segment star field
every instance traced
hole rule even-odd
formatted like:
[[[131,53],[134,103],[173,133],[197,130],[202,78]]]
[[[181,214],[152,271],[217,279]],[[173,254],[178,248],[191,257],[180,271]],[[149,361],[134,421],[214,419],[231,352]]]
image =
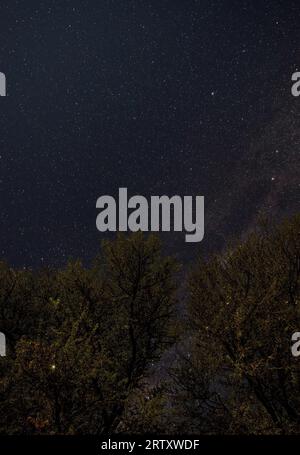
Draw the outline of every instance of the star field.
[[[238,188],[229,186],[228,181],[239,183],[235,178],[237,168],[253,159],[251,144],[256,140],[257,130],[270,122],[290,95],[290,77],[300,64],[298,23],[300,11],[297,1],[217,1],[207,0],[146,2],[88,1],[40,2],[11,0],[0,5],[1,52],[0,69],[7,76],[7,97],[0,98],[0,192],[1,202],[0,225],[0,255],[13,265],[38,267],[42,264],[64,263],[68,257],[79,257],[89,261],[96,253],[101,237],[95,226],[96,200],[102,194],[116,195],[119,187],[128,187],[130,194],[178,194],[205,195],[208,220],[214,220],[215,208],[225,196],[229,205]],[[274,186],[279,182],[278,170],[269,165],[261,178]],[[269,147],[281,156],[282,143],[274,138]],[[192,248],[181,243],[181,248],[188,248],[188,255],[193,256]],[[239,218],[230,218],[231,225],[239,225]],[[251,185],[252,173],[244,177]],[[288,109],[283,121],[289,122]],[[204,241],[210,243],[209,233]]]

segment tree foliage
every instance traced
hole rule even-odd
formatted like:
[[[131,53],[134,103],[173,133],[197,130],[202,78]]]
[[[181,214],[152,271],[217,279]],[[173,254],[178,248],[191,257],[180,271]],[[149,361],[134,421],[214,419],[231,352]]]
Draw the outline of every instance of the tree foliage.
[[[242,243],[223,254],[213,257],[206,263],[199,261],[189,278],[189,300],[186,330],[190,334],[181,353],[179,364],[173,373],[175,382],[176,400],[183,408],[189,427],[197,432],[220,433],[291,433],[300,431],[300,374],[298,361],[291,354],[291,335],[300,328],[300,216],[277,227],[265,223]]]
[[[7,337],[7,357],[0,357],[0,432],[11,434],[110,434],[118,432],[143,433],[180,433],[275,434],[300,432],[300,383],[299,360],[291,355],[291,336],[300,330],[300,215],[277,226],[265,222],[242,242],[206,260],[198,260],[178,293],[178,266],[173,259],[162,254],[159,238],[138,233],[128,236],[119,235],[115,240],[103,242],[101,250],[91,267],[87,268],[79,261],[70,261],[64,268],[56,270],[15,270],[0,262],[0,327]],[[168,373],[157,374],[165,360]],[[178,296],[182,297],[186,305],[176,305]],[[182,318],[180,331],[177,323]]]
[[[161,256],[160,243],[156,237],[137,234],[128,237],[120,236],[115,240],[103,243],[101,253],[92,268],[84,268],[80,262],[71,262],[62,270],[44,270],[38,273],[26,270],[15,271],[2,263],[0,269],[0,325],[8,340],[9,355],[0,361],[0,398],[1,402],[0,419],[0,431],[4,433],[28,433],[69,434],[80,433],[107,434],[117,431],[119,426],[126,427],[125,416],[134,414],[133,398],[139,394],[148,378],[151,366],[173,342],[174,338],[171,327],[174,311],[176,285],[174,278],[177,267],[173,259]]]

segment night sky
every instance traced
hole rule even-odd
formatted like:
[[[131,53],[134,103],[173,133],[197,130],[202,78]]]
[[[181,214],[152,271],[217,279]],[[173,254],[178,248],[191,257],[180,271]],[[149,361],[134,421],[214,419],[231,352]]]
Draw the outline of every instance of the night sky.
[[[128,187],[129,195],[205,195],[208,224],[205,245],[214,244],[217,226],[221,230],[220,219],[235,233],[241,224],[247,228],[263,192],[265,203],[271,204],[270,185],[275,185],[280,171],[280,193],[286,192],[285,207],[295,197],[288,187],[290,169],[298,162],[290,134],[282,139],[300,108],[300,101],[291,98],[291,75],[300,65],[300,1],[216,1],[210,0],[110,1],[9,1],[0,4],[0,70],[7,75],[7,97],[0,98],[0,256],[14,266],[37,267],[48,264],[64,264],[69,257],[80,257],[88,262],[97,252],[100,240],[106,236],[96,231],[96,199],[103,194],[117,195],[118,187]],[[245,202],[236,199],[236,194],[255,186],[258,169],[255,165],[260,147],[261,173],[257,189],[251,196],[251,214]],[[184,244],[183,235],[173,248],[183,250],[191,258],[196,246]],[[284,146],[286,150],[283,161],[274,162],[271,153],[280,155]],[[258,140],[259,135],[267,146],[266,156]],[[173,242],[171,232],[167,241]],[[226,212],[219,215],[222,206]]]

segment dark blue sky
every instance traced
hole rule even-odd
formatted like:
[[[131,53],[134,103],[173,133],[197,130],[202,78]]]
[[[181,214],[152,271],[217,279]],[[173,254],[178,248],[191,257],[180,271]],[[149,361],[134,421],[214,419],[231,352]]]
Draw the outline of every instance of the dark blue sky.
[[[0,4],[0,25],[1,35],[0,70],[7,75],[8,96],[0,99],[0,255],[15,266],[62,263],[70,256],[91,259],[97,250],[101,236],[95,229],[96,199],[103,194],[116,194],[119,187],[126,186],[131,194],[197,194],[206,196],[207,210],[222,191],[223,185],[243,152],[243,145],[251,141],[258,127],[268,120],[289,94],[291,73],[300,65],[299,36],[300,8],[297,1],[162,1],[45,1],[41,2],[11,0]]]

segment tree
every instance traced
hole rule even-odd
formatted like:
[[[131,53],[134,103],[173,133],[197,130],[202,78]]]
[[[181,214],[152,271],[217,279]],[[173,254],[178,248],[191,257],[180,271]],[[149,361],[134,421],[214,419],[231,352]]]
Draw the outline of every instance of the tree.
[[[299,395],[300,375],[298,361],[291,355],[290,346],[291,335],[300,328],[299,296],[300,260],[300,217],[298,216],[275,227],[266,223],[242,243],[223,254],[213,257],[207,262],[199,261],[189,278],[189,301],[186,328],[190,332],[180,356],[180,363],[173,372],[177,404],[183,409],[190,429],[197,432],[220,433],[290,433],[300,432],[300,399]]]
[[[29,286],[28,309],[19,320],[20,333],[13,343],[12,355],[3,361],[1,366],[0,395],[2,405],[0,416],[0,431],[7,433],[86,434],[108,434],[128,426],[124,420],[131,413],[127,410],[136,406],[135,398],[144,389],[151,366],[159,360],[163,352],[173,343],[172,320],[174,314],[176,285],[174,278],[177,268],[173,258],[163,257],[158,238],[137,233],[128,237],[120,236],[115,240],[103,243],[101,253],[91,268],[86,268],[78,261],[69,263],[65,269],[28,274],[31,285],[21,286],[24,276],[12,271],[21,300],[14,303],[17,310],[24,295],[22,290]],[[3,292],[4,296],[12,286],[9,277]],[[39,313],[34,322],[31,318],[38,308]]]

